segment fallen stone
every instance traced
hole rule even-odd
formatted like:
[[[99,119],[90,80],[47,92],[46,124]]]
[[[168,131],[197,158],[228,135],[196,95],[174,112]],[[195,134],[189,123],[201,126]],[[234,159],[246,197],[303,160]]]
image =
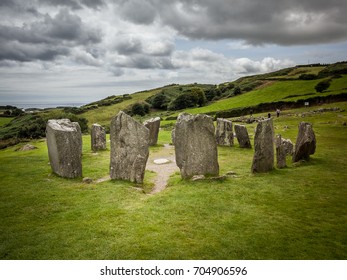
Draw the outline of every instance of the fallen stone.
[[[94,181],[90,178],[88,177],[84,177],[86,178],[83,178],[82,182],[83,180],[83,183],[89,184],[93,182]]]
[[[142,184],[144,177],[145,169],[149,154],[149,131],[146,127],[121,111],[113,118],[112,117],[110,130],[111,146],[110,175],[111,179],[120,179]]]
[[[146,126],[149,130],[149,145],[152,146],[157,144],[159,131],[160,125],[160,117],[155,117],[157,118],[152,118],[143,122],[144,126]]]
[[[241,125],[235,124],[234,129],[235,127],[235,131],[236,137],[238,141],[240,148],[252,148],[250,140],[247,129],[244,125]]]
[[[217,118],[216,137],[216,138],[217,145],[228,146],[233,146],[234,143],[233,138],[233,125],[231,121],[225,119],[219,118]]]
[[[204,175],[194,175],[191,179],[192,181],[196,181],[203,180],[206,178]]]
[[[273,123],[271,118],[265,120],[258,123],[255,134],[254,141],[254,154],[253,161],[251,169],[253,173],[258,173],[267,172],[271,171],[274,167],[274,132]]]
[[[172,162],[170,160],[163,158],[159,159],[155,159],[153,162],[158,165],[166,164]]]
[[[82,177],[82,136],[80,127],[77,122],[72,122],[67,119],[59,119],[57,120],[48,120],[46,128],[46,135],[49,158],[51,167],[53,172],[62,177],[69,178]]]
[[[15,151],[28,151],[38,149],[36,146],[29,144],[27,144],[21,147],[16,149]]]
[[[315,134],[313,130],[312,126],[310,123],[302,122],[299,125],[299,130],[296,141],[295,148],[295,152],[294,150],[292,161],[295,162],[302,160],[309,160],[310,156],[311,155],[315,153],[316,147],[316,141]]]

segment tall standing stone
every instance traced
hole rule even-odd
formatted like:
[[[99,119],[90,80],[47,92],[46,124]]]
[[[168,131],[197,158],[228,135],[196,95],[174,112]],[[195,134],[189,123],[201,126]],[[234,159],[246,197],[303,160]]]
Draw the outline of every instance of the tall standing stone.
[[[144,123],[143,123],[149,130],[149,145],[152,146],[157,144],[159,131],[160,125],[160,117],[155,117],[157,118],[152,118],[148,120],[144,121]]]
[[[286,150],[283,139],[282,139],[281,135],[278,135],[277,134],[275,144],[276,142],[276,165],[278,169],[286,167]]]
[[[91,131],[91,148],[94,152],[100,150],[105,150],[106,148],[106,132],[104,128],[98,124],[93,124]]]
[[[181,113],[178,117],[176,122],[174,136],[174,140],[176,160],[177,165],[180,169],[182,178],[190,178],[195,175],[219,175],[219,169],[217,147],[215,136],[215,130],[212,118],[204,114],[193,115],[185,113]]]
[[[69,178],[82,177],[82,139],[81,128],[77,122],[72,122],[68,119],[54,119],[47,122],[46,131],[46,137],[50,164],[53,172],[62,177]]]
[[[256,128],[254,142],[254,154],[252,166],[252,173],[258,173],[271,171],[274,167],[274,131],[272,119],[268,119],[259,122]]]
[[[225,119],[219,118],[217,118],[216,137],[217,145],[228,146],[233,146],[234,142],[233,137],[233,126],[231,121]]]
[[[110,168],[110,175],[111,179],[116,179],[129,180],[136,183],[143,183],[145,169],[149,153],[149,130],[144,126],[123,112],[121,110],[111,121],[110,133],[111,145]]]
[[[239,125],[235,124],[234,129],[235,127],[235,131],[236,137],[239,143],[240,148],[252,148],[250,140],[247,129],[244,125]]]
[[[310,123],[302,122],[299,125],[299,130],[296,141],[294,154],[293,155],[292,162],[296,162],[300,160],[308,160],[310,156],[311,155],[315,153],[316,147],[316,141],[315,134],[313,130],[312,126]]]

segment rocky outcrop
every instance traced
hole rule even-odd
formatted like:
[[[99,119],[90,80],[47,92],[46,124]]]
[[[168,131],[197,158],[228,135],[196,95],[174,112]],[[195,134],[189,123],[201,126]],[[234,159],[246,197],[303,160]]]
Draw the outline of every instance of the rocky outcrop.
[[[145,169],[149,153],[149,130],[143,125],[121,111],[111,120],[110,134],[111,146],[110,173],[111,179],[117,179],[128,180],[137,183],[143,183]]]
[[[49,158],[51,167],[53,172],[62,177],[70,178],[81,177],[82,175],[82,164],[81,160],[82,154],[82,136],[80,127],[77,122],[72,122],[67,119],[60,119],[58,120],[49,120],[46,127],[46,135]]]
[[[181,113],[178,117],[175,127],[174,140],[176,159],[177,166],[180,168],[182,179],[190,178],[195,175],[219,175],[219,168],[217,150],[217,146],[215,136],[215,130],[212,118],[206,115],[200,114],[196,115],[192,115],[185,113]]]

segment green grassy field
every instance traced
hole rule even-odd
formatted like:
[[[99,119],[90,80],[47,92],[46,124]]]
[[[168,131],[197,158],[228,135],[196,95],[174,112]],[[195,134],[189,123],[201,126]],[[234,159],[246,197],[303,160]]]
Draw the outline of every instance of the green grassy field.
[[[276,133],[295,141],[298,123],[303,120],[313,123],[317,139],[317,150],[309,162],[293,165],[287,157],[288,167],[265,174],[252,175],[250,171],[253,151],[240,149],[237,144],[233,147],[219,147],[219,161],[222,174],[232,170],[238,174],[223,181],[204,181],[194,182],[181,180],[179,173],[172,176],[167,189],[157,195],[148,195],[131,183],[120,181],[108,181],[101,183],[84,184],[80,179],[71,180],[59,178],[51,173],[45,141],[41,140],[31,142],[39,149],[25,152],[14,151],[18,146],[8,148],[0,151],[0,259],[347,259],[347,196],[345,164],[347,129],[343,124],[347,119],[347,112],[329,112],[302,116],[302,113],[313,108],[283,111],[281,117],[274,119]],[[109,151],[93,154],[90,150],[90,136],[83,136],[83,176],[98,179],[108,175]],[[152,152],[159,149],[161,145],[170,141],[170,130],[161,130],[159,137],[159,146],[151,148]],[[146,171],[144,188],[149,189],[155,174]],[[323,106],[347,109],[347,102]],[[256,125],[251,123],[248,127],[251,136]]]
[[[185,111],[193,114],[215,112],[235,108],[253,106],[263,103],[267,103],[285,100],[286,101],[295,101],[304,98],[334,94],[338,94],[347,90],[347,75],[343,75],[343,77],[333,80],[329,89],[329,90],[322,93],[316,93],[315,86],[318,82],[325,79],[306,81],[302,80],[284,81],[275,81],[267,86],[230,98],[217,101],[207,106],[198,108],[186,109]],[[176,111],[172,116],[179,115]]]
[[[13,118],[9,118],[5,117],[7,118],[3,117],[0,117],[0,127],[9,123]]]

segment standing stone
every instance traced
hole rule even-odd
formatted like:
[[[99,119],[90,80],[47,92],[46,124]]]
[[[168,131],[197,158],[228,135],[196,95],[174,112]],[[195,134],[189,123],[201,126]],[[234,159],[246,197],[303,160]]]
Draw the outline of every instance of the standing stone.
[[[111,144],[110,169],[110,175],[111,179],[116,179],[129,180],[136,183],[143,183],[145,169],[149,153],[149,130],[143,125],[136,121],[131,117],[121,111],[111,120],[110,134]]]
[[[292,161],[295,162],[302,160],[308,160],[310,156],[311,155],[315,153],[316,145],[316,141],[315,134],[313,130],[312,126],[310,123],[302,122],[299,125],[299,130],[296,141],[294,154],[293,155]]]
[[[99,150],[105,150],[106,148],[106,132],[104,128],[98,124],[93,124],[91,132],[91,149],[95,152]]]
[[[252,148],[248,133],[247,128],[243,125],[239,125],[235,124],[234,129],[235,127],[235,131],[236,137],[239,143],[240,148]]]
[[[175,153],[177,166],[180,168],[182,179],[190,178],[195,175],[219,175],[219,168],[217,150],[217,146],[215,136],[215,130],[212,118],[204,114],[193,115],[185,113],[181,113],[178,117],[175,127],[174,137]]]
[[[278,169],[286,167],[286,152],[284,142],[281,136],[282,135],[277,135],[276,138],[276,165]]]
[[[287,155],[293,155],[294,147],[294,146],[291,140],[290,139],[286,139],[282,138],[282,144],[284,147],[286,154]]]
[[[175,130],[174,128],[171,132],[171,139],[172,145],[175,145]]]
[[[46,135],[49,158],[51,167],[53,172],[62,177],[69,178],[82,177],[82,164],[81,160],[82,156],[82,139],[81,128],[77,122],[72,122],[68,119],[61,119],[55,120],[49,120],[46,127]]]
[[[256,128],[254,142],[254,154],[252,166],[252,173],[258,173],[271,171],[274,167],[274,131],[272,119],[268,119],[259,122]]]
[[[219,118],[217,118],[216,138],[217,144],[217,145],[228,146],[233,146],[234,143],[233,138],[233,126],[231,121],[225,119]]]
[[[160,117],[155,117],[157,118],[152,118],[148,120],[147,120],[143,123],[149,130],[149,145],[152,146],[157,144],[159,131],[160,125]]]

